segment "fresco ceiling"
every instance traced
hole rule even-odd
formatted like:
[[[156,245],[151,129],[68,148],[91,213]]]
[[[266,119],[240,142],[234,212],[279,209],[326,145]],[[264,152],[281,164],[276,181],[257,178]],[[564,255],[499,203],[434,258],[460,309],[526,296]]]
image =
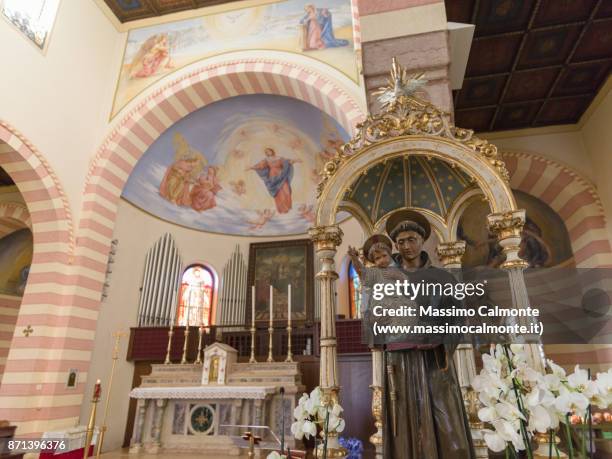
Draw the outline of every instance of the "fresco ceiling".
[[[323,165],[335,154],[335,148],[348,140],[348,135],[336,121],[313,106],[292,98],[273,95],[245,95],[222,100],[194,112],[174,124],[157,139],[142,156],[132,172],[121,196],[136,206],[164,220],[198,230],[234,235],[273,236],[304,233],[313,225],[314,215],[315,191]]]

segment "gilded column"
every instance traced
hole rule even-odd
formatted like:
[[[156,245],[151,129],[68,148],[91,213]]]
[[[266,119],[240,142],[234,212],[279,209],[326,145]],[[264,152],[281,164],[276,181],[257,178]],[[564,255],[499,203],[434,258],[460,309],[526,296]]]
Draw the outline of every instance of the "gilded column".
[[[316,279],[319,286],[319,292],[321,312],[320,324],[321,328],[320,339],[320,386],[323,393],[323,403],[329,406],[338,401],[339,385],[337,367],[337,346],[335,320],[336,312],[335,283],[339,276],[335,270],[334,258],[337,246],[341,244],[343,233],[337,225],[321,227],[315,227],[310,230],[309,234],[314,243],[317,257],[320,263],[320,270],[316,275]],[[346,456],[346,450],[339,445],[336,432],[330,432],[328,440],[327,458],[342,458]]]
[[[457,347],[453,356],[458,379],[467,413],[472,437],[477,459],[484,459],[488,458],[488,449],[484,440],[482,429],[484,428],[484,424],[479,420],[477,415],[480,404],[477,396],[471,386],[471,382],[476,374],[476,366],[473,345],[466,343],[461,343]],[[436,250],[438,256],[445,269],[460,269],[462,266],[462,258],[465,252],[466,245],[465,241],[440,242]]]
[[[372,390],[372,414],[375,420],[375,424],[376,432],[369,437],[370,442],[374,445],[377,459],[383,459],[383,419],[382,414],[383,392],[383,385],[382,381],[383,375],[383,351],[380,349],[372,349],[372,384],[370,387]]]
[[[320,387],[324,392],[337,394],[338,390],[337,357],[335,319],[336,314],[335,283],[339,275],[335,272],[334,257],[336,253],[336,248],[341,242],[343,233],[339,227],[335,226],[317,227],[310,229],[309,234],[314,243],[316,255],[320,263],[320,270],[316,275],[316,280],[320,288],[321,323],[320,342]]]
[[[519,256],[522,229],[525,222],[525,209],[492,214],[488,216],[489,228],[497,237],[505,256],[505,260],[500,267],[508,271],[513,304],[514,308],[523,309],[530,306],[527,290],[523,274],[523,271],[529,264]],[[540,372],[544,372],[544,362],[541,344],[527,344],[527,350],[531,366]],[[519,317],[519,324],[528,326],[532,323],[527,317]]]
[[[134,454],[139,453],[142,447],[142,440],[144,423],[146,410],[147,400],[145,399],[138,399],[137,404],[135,420],[131,442],[129,452],[130,454]]]

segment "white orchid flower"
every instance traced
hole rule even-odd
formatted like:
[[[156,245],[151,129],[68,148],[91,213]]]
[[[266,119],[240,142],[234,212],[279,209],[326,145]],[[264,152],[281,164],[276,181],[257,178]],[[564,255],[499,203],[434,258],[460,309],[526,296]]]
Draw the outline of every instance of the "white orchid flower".
[[[554,421],[549,412],[544,406],[538,405],[540,406],[534,406],[530,411],[529,421],[527,426],[528,430],[532,432],[535,430],[542,433],[546,432],[551,428]]]
[[[567,390],[563,390],[560,395],[556,398],[554,406],[559,413],[564,416],[567,414],[572,412],[579,415],[583,415],[589,405],[589,401],[583,394],[576,392],[571,392]]]
[[[562,380],[566,378],[566,373],[564,369],[558,365],[553,362],[552,360],[548,359],[547,358],[547,363],[553,374],[557,376]]]
[[[303,431],[306,438],[310,438],[312,436],[316,436],[317,432],[317,428],[315,423],[307,420],[308,421],[304,421],[302,428]]]
[[[502,362],[498,359],[488,354],[482,354],[483,365],[483,369],[488,373],[494,373],[498,374],[501,373],[502,366]]]
[[[489,449],[495,452],[500,452],[504,451],[508,443],[497,433],[488,429],[482,429],[484,439]]]
[[[551,391],[547,389],[545,385],[538,385],[533,388],[526,396],[525,398],[529,407],[542,406],[548,407],[554,405],[555,397]]]
[[[337,416],[332,414],[330,414],[328,427],[328,431],[331,432],[335,432],[339,433],[343,431],[345,427],[345,421]]]
[[[567,384],[574,389],[579,392],[584,392],[586,391],[589,380],[588,374],[587,370],[580,369],[579,365],[575,365],[574,373],[570,374],[567,378]]]
[[[509,421],[515,421],[519,419],[526,420],[524,415],[521,412],[516,405],[505,401],[502,401],[496,405],[495,409],[502,419]]]
[[[500,416],[495,409],[495,407],[484,407],[478,410],[478,417],[481,421],[486,422],[490,422],[494,420],[496,420],[500,418]]]
[[[544,383],[548,390],[552,391],[553,392],[557,392],[560,390],[562,382],[561,379],[558,374],[552,373],[544,375]]]
[[[518,451],[526,449],[524,443],[522,436],[519,432],[519,426],[515,423],[510,422],[506,420],[498,420],[491,423],[495,429],[495,430],[505,441],[513,443],[514,448]]]
[[[302,440],[304,436],[303,426],[304,422],[305,421],[298,421],[291,424],[291,431],[294,437],[298,440]]]
[[[612,403],[612,367],[607,372],[603,373],[597,373],[596,378],[596,384],[598,388],[599,396],[597,403],[598,407],[602,409],[607,409]]]

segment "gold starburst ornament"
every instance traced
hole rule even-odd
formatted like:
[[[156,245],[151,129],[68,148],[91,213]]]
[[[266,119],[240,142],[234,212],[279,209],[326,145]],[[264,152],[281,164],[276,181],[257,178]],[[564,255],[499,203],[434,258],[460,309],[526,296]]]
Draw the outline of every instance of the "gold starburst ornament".
[[[426,85],[428,81],[424,76],[424,73],[408,74],[405,69],[400,66],[395,56],[392,60],[392,69],[386,86],[381,87],[373,93],[381,104],[383,109],[387,110],[392,109],[399,100],[403,97],[415,97],[417,91]]]

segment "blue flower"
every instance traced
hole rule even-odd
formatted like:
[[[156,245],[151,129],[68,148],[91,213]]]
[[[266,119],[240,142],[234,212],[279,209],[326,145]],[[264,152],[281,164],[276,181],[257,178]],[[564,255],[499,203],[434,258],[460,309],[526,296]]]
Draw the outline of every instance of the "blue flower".
[[[361,459],[364,448],[363,449],[363,444],[359,439],[352,437],[347,439],[343,437],[340,437],[339,440],[340,445],[346,449],[348,453],[347,459]]]

